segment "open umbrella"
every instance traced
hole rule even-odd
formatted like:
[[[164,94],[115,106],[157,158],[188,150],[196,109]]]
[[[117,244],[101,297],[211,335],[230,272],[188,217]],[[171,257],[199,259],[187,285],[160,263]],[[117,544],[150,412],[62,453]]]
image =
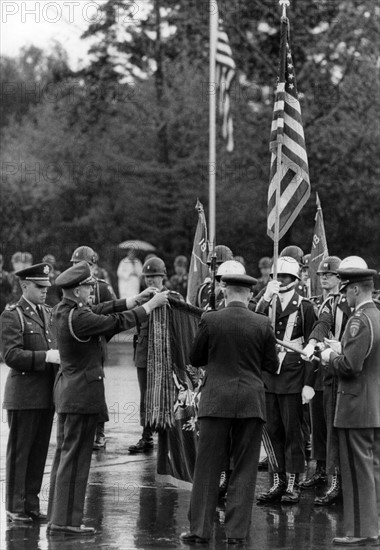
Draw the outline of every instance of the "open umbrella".
[[[119,244],[118,247],[124,249],[132,249],[136,251],[151,252],[155,251],[156,247],[149,243],[145,241],[139,240],[128,240]]]

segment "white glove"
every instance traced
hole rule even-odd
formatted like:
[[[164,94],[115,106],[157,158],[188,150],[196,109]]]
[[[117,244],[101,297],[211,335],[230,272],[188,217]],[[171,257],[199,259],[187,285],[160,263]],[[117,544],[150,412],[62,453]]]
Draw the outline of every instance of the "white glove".
[[[315,349],[315,345],[310,343],[308,343],[303,350],[303,354],[307,356],[310,360],[314,354]]]
[[[321,352],[321,359],[322,365],[327,365],[329,362],[330,356],[333,351],[331,348],[327,348]]]
[[[46,361],[47,363],[51,363],[60,364],[60,357],[59,350],[55,349],[51,349],[46,352]]]
[[[335,352],[339,354],[343,353],[342,352],[342,349],[341,342],[340,342],[336,340],[324,338],[324,341],[328,347],[329,347]]]
[[[307,385],[304,385],[302,389],[302,404],[308,404],[313,398],[315,394],[315,392],[313,388]]]
[[[280,285],[279,281],[275,280],[270,280],[272,281],[269,281],[267,286],[263,297],[265,301],[270,302],[272,299],[273,295],[277,294],[279,293]]]

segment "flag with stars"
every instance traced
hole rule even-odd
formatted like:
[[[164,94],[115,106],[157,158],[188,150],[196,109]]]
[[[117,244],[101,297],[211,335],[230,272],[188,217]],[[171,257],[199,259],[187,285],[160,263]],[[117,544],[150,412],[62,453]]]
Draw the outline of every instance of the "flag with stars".
[[[271,158],[270,181],[268,195],[268,210],[267,233],[274,241],[275,235],[275,224],[279,223],[279,239],[281,239],[291,226],[310,196],[310,186],[308,164],[301,113],[289,40],[289,23],[287,18],[281,19],[280,67],[275,99],[270,141]],[[276,209],[276,186],[280,185],[279,202],[278,209]],[[278,143],[281,143],[280,166],[277,165]]]
[[[236,66],[232,56],[232,51],[229,42],[227,34],[221,22],[219,23],[217,35],[216,54],[216,80],[219,91],[219,113],[222,117],[222,135],[226,143],[226,148],[228,152],[232,152],[234,148],[233,129],[233,124],[231,112],[230,97],[231,88],[235,75]]]

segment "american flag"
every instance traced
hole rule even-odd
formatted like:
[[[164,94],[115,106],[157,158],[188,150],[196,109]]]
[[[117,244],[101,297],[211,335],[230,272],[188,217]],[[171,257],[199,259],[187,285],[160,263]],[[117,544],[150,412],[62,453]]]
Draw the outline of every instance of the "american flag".
[[[286,233],[307,201],[310,195],[310,186],[308,164],[300,107],[297,90],[296,81],[289,42],[289,22],[284,17],[281,21],[280,68],[276,92],[270,140],[271,160],[270,181],[268,195],[268,212],[267,233],[274,241],[275,233],[276,211],[276,187],[280,179],[279,222],[279,240]],[[282,142],[280,178],[277,173],[277,144]]]
[[[221,22],[219,22],[217,35],[216,54],[216,80],[219,90],[219,112],[222,117],[222,135],[226,142],[226,148],[228,152],[232,152],[234,148],[233,129],[233,124],[230,103],[230,92],[232,83],[235,76],[235,72],[236,66],[232,56],[232,51],[229,42],[227,34]]]

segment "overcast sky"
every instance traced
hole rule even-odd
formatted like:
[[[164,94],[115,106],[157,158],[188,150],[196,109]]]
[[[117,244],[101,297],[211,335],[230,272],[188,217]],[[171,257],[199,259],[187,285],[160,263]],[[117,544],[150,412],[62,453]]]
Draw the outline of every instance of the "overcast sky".
[[[1,54],[15,56],[23,46],[27,46],[33,44],[44,49],[50,50],[55,40],[61,42],[67,51],[72,68],[76,68],[86,61],[89,42],[80,39],[81,34],[88,26],[92,19],[99,15],[97,8],[102,2],[97,0],[59,0],[55,1],[43,0],[2,0],[0,4],[1,8]]]

